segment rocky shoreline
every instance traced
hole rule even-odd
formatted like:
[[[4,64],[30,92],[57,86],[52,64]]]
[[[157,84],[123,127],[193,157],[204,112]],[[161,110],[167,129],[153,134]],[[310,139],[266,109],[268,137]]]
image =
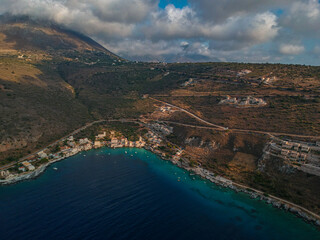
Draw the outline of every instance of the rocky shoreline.
[[[41,166],[35,170],[31,172],[23,174],[9,178],[4,180],[0,180],[0,185],[7,185],[16,183],[21,181],[28,180],[32,179],[38,176],[46,170],[46,168],[52,163],[48,163]]]
[[[67,158],[63,157],[47,163],[40,166],[35,170],[34,171],[18,175],[19,176],[14,176],[14,177],[3,180],[0,180],[0,185],[8,185],[17,183],[22,181],[29,180],[33,179],[37,177],[44,172],[47,168],[47,167],[56,162],[66,159]]]
[[[191,168],[184,165],[178,162],[171,158],[164,158],[159,150],[156,151],[146,145],[145,149],[152,152],[158,156],[165,161],[169,161],[175,165],[179,167],[184,169],[189,172],[199,176],[204,179],[208,180],[216,185],[234,190],[236,192],[242,192],[249,195],[251,199],[255,199],[266,202],[266,204],[270,204],[274,207],[280,209],[290,212],[303,219],[307,222],[313,224],[319,228],[320,226],[320,216],[317,217],[307,212],[308,210],[302,208],[298,206],[292,206],[293,204],[277,198],[273,196],[269,196],[259,191],[233,182],[225,178],[218,176],[207,170],[199,167],[195,168]],[[42,165],[32,172],[12,177],[4,180],[0,180],[0,185],[8,185],[18,183],[18,182],[33,179],[37,177],[45,171],[47,167],[54,163],[68,158],[69,157],[64,157]]]
[[[199,176],[204,179],[208,180],[216,185],[234,190],[236,192],[241,192],[249,195],[250,198],[259,200],[271,205],[276,208],[285,210],[292,213],[301,218],[307,222],[314,225],[319,229],[320,227],[320,216],[311,212],[308,210],[294,204],[278,198],[274,196],[271,196],[259,191],[233,182],[225,178],[218,176],[207,170],[199,167],[195,168],[192,168],[185,166],[179,162],[177,162],[171,158],[164,159],[160,153],[156,152],[151,149],[146,149],[151,151],[160,157],[161,159],[169,161],[181,168],[186,169],[189,173],[193,173]]]

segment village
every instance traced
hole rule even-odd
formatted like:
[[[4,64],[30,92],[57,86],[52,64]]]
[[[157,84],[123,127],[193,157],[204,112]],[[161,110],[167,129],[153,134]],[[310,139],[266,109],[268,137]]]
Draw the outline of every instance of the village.
[[[164,157],[167,156],[159,150],[160,147],[166,146],[163,141],[164,137],[172,133],[172,128],[158,123],[147,124],[149,131],[143,136],[139,136],[137,141],[129,141],[121,132],[111,131],[102,131],[95,136],[94,140],[90,140],[87,138],[76,139],[74,136],[70,136],[60,143],[52,147],[43,149],[36,154],[32,155],[23,161],[6,170],[0,171],[0,179],[8,180],[27,175],[35,171],[43,165],[48,165],[53,163],[75,155],[81,152],[104,147],[114,148],[144,148]],[[179,148],[171,159],[177,164],[181,164],[180,160],[183,151]]]

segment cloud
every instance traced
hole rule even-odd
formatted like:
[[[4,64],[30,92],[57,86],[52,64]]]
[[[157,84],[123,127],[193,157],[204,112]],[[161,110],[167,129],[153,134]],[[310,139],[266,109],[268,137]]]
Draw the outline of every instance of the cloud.
[[[318,0],[307,0],[303,1],[296,2],[289,6],[288,10],[285,15],[281,19],[281,24],[285,27],[292,31],[293,34],[306,36],[306,34],[313,37],[320,37],[319,27],[320,19],[320,4]]]
[[[0,8],[0,13],[8,12],[15,15],[28,15],[42,19],[48,19],[73,29],[92,36],[100,38],[118,38],[132,36],[136,24],[142,21],[148,16],[149,12],[156,8],[155,2],[148,0],[86,0],[71,0],[67,1],[59,0],[18,0],[14,1],[8,0],[2,0]]]
[[[320,55],[320,46],[315,46],[313,50],[313,53],[319,55]]]
[[[289,5],[296,1],[294,0],[265,0],[261,1],[255,0],[213,0],[189,0],[190,4],[202,14],[202,18],[216,22],[223,22],[230,17],[234,17],[245,16],[249,14],[259,13],[284,8]]]
[[[287,44],[283,44],[279,47],[279,51],[281,54],[290,55],[297,55],[303,53],[305,50],[304,46],[299,45]]]
[[[318,41],[320,37],[318,27],[320,20],[320,3],[316,0],[266,0],[262,1],[252,0],[188,0],[189,5],[182,8],[177,8],[173,5],[168,5],[163,9],[158,7],[159,1],[150,0],[1,0],[0,14],[8,12],[15,15],[28,15],[41,19],[48,19],[85,34],[102,43],[116,53],[130,58],[148,56],[146,59],[160,58],[164,60],[173,59],[188,59],[197,61],[208,60],[248,61],[299,62],[303,64],[306,58],[312,64],[320,63],[318,57],[306,57],[307,52],[317,52],[310,43]]]
[[[215,24],[211,22],[202,22],[195,11],[189,7],[185,7],[181,9],[176,8],[172,5],[168,5],[164,11],[154,13],[151,20],[151,24],[143,27],[142,32],[149,38],[155,41],[160,39],[163,40],[167,39],[167,40],[179,38],[188,39],[205,39],[214,41],[218,41],[220,47],[227,46],[230,47],[230,43],[233,43],[233,50],[250,46],[256,44],[264,43],[275,37],[278,31],[277,18],[273,13],[267,12],[241,17],[230,17],[223,23],[219,24]]]

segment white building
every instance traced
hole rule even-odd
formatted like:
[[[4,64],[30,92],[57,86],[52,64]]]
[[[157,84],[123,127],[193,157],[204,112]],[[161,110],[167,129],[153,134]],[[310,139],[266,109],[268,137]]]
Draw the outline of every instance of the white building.
[[[8,177],[10,174],[11,173],[7,170],[2,171],[0,172],[0,176],[4,178]]]
[[[94,147],[97,148],[103,147],[102,146],[102,145],[101,141],[95,141],[94,143]]]
[[[71,137],[67,138],[68,141],[74,141],[74,137],[73,136],[69,136]]]
[[[106,132],[101,133],[103,134],[98,134],[96,137],[96,139],[102,139],[106,137]]]
[[[21,163],[23,164],[22,165],[30,171],[36,170],[35,169],[35,167],[30,163],[26,161],[25,161]]]
[[[38,156],[41,158],[48,158],[47,154],[44,152],[42,151],[38,153]]]
[[[85,139],[79,139],[79,143],[80,145],[89,143],[90,141],[89,142],[88,138],[83,138]]]

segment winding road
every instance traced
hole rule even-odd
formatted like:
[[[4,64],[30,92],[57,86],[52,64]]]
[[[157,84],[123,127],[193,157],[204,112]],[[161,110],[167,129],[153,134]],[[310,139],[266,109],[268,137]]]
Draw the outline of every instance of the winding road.
[[[186,124],[176,122],[168,121],[162,121],[165,122],[183,126],[199,128],[213,129],[217,130],[238,132],[251,133],[255,133],[268,135],[272,137],[279,136],[280,136],[301,137],[313,139],[320,139],[320,136],[301,135],[295,134],[276,132],[271,132],[255,130],[243,129],[238,129],[234,128],[234,129],[221,126],[207,121],[199,117],[185,109],[167,102],[153,98],[154,97],[148,97],[153,100],[174,108],[175,108],[185,113],[203,123],[213,127],[208,127],[196,125]]]

